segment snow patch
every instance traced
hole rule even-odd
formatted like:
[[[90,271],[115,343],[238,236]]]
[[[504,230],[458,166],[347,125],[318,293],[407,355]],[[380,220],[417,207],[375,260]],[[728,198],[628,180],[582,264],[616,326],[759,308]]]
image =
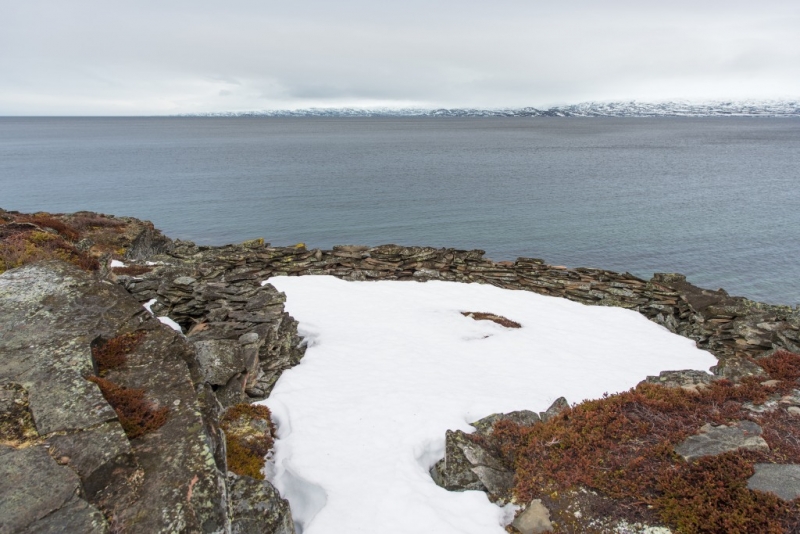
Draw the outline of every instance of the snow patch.
[[[504,290],[488,285],[431,281],[424,283],[388,281],[351,283],[328,276],[274,277],[268,282],[287,294],[286,310],[299,322],[301,334],[312,338],[301,364],[283,373],[265,404],[274,412],[279,431],[269,477],[291,504],[294,515],[304,534],[411,533],[464,534],[502,534],[512,512],[492,504],[483,492],[449,492],[435,485],[427,470],[443,455],[445,430],[475,430],[468,424],[490,414],[525,409],[543,412],[559,395],[575,402],[629,389],[647,376],[668,369],[706,369],[717,362],[713,356],[696,348],[693,341],[673,334],[635,312],[618,308],[594,307],[524,291]],[[523,324],[521,329],[508,329],[462,316],[461,310],[479,310],[502,315]]]
[[[177,332],[182,334],[182,330],[180,326],[175,321],[170,318],[166,316],[160,316],[156,318],[162,323],[168,326]]]
[[[109,267],[111,268],[115,268],[126,267],[126,264],[118,260],[115,260],[115,259],[110,261]]]

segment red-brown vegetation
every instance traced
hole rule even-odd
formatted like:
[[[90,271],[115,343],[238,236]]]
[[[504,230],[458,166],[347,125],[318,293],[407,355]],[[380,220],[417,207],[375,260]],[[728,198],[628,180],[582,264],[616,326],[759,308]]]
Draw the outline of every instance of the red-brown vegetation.
[[[522,503],[549,493],[585,487],[617,500],[619,516],[637,519],[636,507],[654,509],[665,522],[685,533],[717,532],[721,533],[788,532],[800,512],[800,502],[787,504],[773,497],[746,490],[746,483],[755,462],[800,463],[800,427],[795,417],[782,408],[759,416],[743,408],[745,402],[763,403],[771,396],[788,394],[797,384],[793,377],[800,355],[780,352],[758,361],[779,384],[770,387],[760,384],[762,379],[750,378],[737,385],[722,379],[696,392],[644,383],[627,392],[580,404],[544,423],[524,428],[508,421],[497,422],[489,445],[498,448],[516,473],[515,493]],[[755,420],[764,430],[763,436],[771,448],[769,452],[733,453],[688,464],[673,452],[673,447],[707,423],[724,424],[743,419]]]
[[[521,324],[502,316],[485,312],[462,312],[460,313],[466,317],[470,317],[475,320],[487,320],[495,323],[507,328],[521,328]]]
[[[122,427],[129,439],[133,439],[154,431],[166,424],[169,407],[156,407],[146,399],[144,390],[132,388],[126,388],[108,380],[97,376],[91,376],[86,379],[97,384],[106,399],[116,412]]]
[[[140,330],[135,332],[121,335],[104,342],[102,341],[93,345],[92,350],[92,355],[98,376],[103,377],[111,370],[121,367],[126,363],[127,357],[140,343],[146,332]]]

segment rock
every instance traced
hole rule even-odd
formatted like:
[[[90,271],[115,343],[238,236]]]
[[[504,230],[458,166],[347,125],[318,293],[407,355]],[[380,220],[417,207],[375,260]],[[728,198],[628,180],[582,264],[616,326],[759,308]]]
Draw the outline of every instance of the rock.
[[[112,422],[79,432],[61,435],[54,435],[47,440],[50,445],[50,454],[56,458],[66,458],[65,464],[72,468],[80,476],[84,491],[92,498],[108,484],[114,470],[134,469],[136,463],[128,440],[119,424]]]
[[[570,406],[567,400],[563,397],[559,397],[559,398],[555,400],[547,410],[539,414],[541,421],[545,422],[554,417],[565,411],[570,409]]]
[[[754,464],[755,474],[748,479],[748,488],[754,490],[773,493],[785,501],[790,501],[800,497],[800,465],[796,464]]]
[[[550,518],[550,512],[542,503],[541,499],[533,499],[523,512],[514,519],[512,526],[522,534],[541,534],[551,532],[553,528]]]
[[[27,529],[31,532],[39,532],[38,522],[43,531],[48,527],[40,522],[56,514],[74,524],[91,525],[91,529],[79,530],[74,532],[107,532],[107,524],[101,514],[81,498],[81,483],[77,475],[69,468],[60,466],[54,461],[43,446],[33,446],[21,449],[0,446],[0,533],[15,533]]]
[[[711,383],[715,376],[703,371],[693,370],[682,370],[678,371],[661,371],[658,376],[648,376],[644,382],[648,383],[657,384],[672,388],[679,387],[705,386]]]
[[[256,480],[250,477],[228,473],[227,479],[228,489],[233,513],[231,528],[232,534],[295,534],[294,525],[290,511],[288,502],[282,498],[272,484],[265,480]]]
[[[759,366],[752,361],[746,358],[735,356],[720,360],[720,363],[711,369],[714,374],[719,377],[728,379],[734,382],[738,382],[743,378],[748,376],[767,377],[767,373]]]
[[[541,421],[540,417],[537,413],[527,410],[510,412],[506,414],[493,414],[469,424],[476,428],[476,433],[483,436],[488,437],[492,432],[494,424],[500,421],[509,421],[522,426],[530,426]]]
[[[739,449],[768,451],[769,447],[766,441],[761,436],[762,430],[760,426],[750,421],[740,421],[730,426],[725,425],[715,426],[707,424],[702,427],[699,434],[691,436],[675,448],[675,452],[683,457],[687,462],[705,456],[712,456]]]
[[[24,522],[40,519],[43,507],[50,512],[67,502],[83,484],[87,488],[86,498],[114,521],[116,528],[133,532],[192,531],[227,531],[230,527],[224,474],[218,470],[211,444],[214,438],[207,433],[190,366],[197,367],[194,350],[184,339],[157,321],[119,285],[98,281],[85,272],[62,262],[41,262],[0,274],[0,381],[25,385],[37,432],[68,467],[57,466],[50,458],[36,460],[56,478],[40,489],[25,479],[5,487],[11,492],[3,502],[29,502]],[[136,330],[145,331],[144,337],[122,367],[109,371],[105,378],[120,387],[142,390],[153,407],[169,407],[166,423],[156,431],[130,441],[124,435],[116,414],[95,383],[83,378],[94,374],[91,346],[97,338],[109,339]],[[18,452],[32,455],[44,449],[35,446]],[[10,464],[7,453],[0,463],[4,467]],[[34,489],[39,495],[25,496]]]
[[[215,386],[226,386],[232,377],[245,371],[245,362],[239,342],[234,340],[220,339],[194,341],[197,359],[204,380],[208,383]]]
[[[451,491],[459,491],[474,490],[485,491],[493,501],[506,502],[510,499],[513,482],[513,473],[503,465],[501,461],[488,450],[471,440],[468,434],[461,431],[453,431],[447,430],[445,440],[445,457],[431,468],[431,475],[437,485]]]
[[[109,532],[110,528],[103,514],[96,508],[78,497],[73,497],[70,501],[54,512],[34,522],[19,533],[22,534],[61,534],[66,533],[101,534]]]

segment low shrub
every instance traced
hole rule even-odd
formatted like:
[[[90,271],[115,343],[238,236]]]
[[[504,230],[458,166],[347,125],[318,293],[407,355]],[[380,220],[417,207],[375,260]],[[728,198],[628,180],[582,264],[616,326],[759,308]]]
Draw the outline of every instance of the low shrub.
[[[779,350],[768,357],[759,359],[755,362],[764,369],[770,376],[773,379],[785,381],[797,381],[800,377],[800,355],[789,352],[785,350]]]
[[[19,218],[17,222],[29,222],[35,224],[40,227],[44,227],[49,228],[55,231],[64,238],[70,241],[75,241],[79,239],[80,235],[78,231],[62,221],[48,215],[39,214],[39,215],[28,216]]]
[[[126,224],[122,221],[97,215],[80,215],[72,217],[71,222],[72,226],[83,232],[89,230],[98,228],[115,229],[120,229]]]
[[[689,464],[673,452],[674,447],[707,423],[726,424],[736,420],[756,419],[755,415],[742,407],[747,402],[763,403],[772,395],[786,394],[798,385],[784,380],[774,387],[763,386],[757,378],[747,378],[737,385],[725,380],[714,381],[708,388],[693,392],[651,384],[641,384],[630,391],[582,403],[544,423],[523,427],[507,421],[499,421],[486,444],[497,449],[515,472],[515,493],[519,501],[526,502],[553,492],[565,492],[584,487],[616,500],[616,515],[636,521],[642,514],[636,507],[656,510],[665,522],[683,532],[743,533],[748,532],[784,532],[800,510],[800,504],[782,506],[774,499],[745,489],[754,462],[800,463],[800,428],[793,416],[783,409],[758,416],[757,421],[764,430],[763,436],[772,449],[768,452],[736,453]],[[759,360],[775,379],[794,376],[794,364],[800,356],[777,354],[769,360]]]
[[[232,407],[225,413],[219,425],[225,433],[226,441],[228,470],[239,475],[249,476],[255,479],[264,479],[262,471],[266,463],[266,457],[274,443],[275,428],[271,420],[271,413],[266,406],[242,403]]]
[[[61,236],[41,231],[33,230],[31,231],[17,232],[0,240],[0,272],[37,261],[57,259],[71,263],[84,270],[95,271],[100,268],[98,261],[84,252],[78,250]]]
[[[121,335],[106,341],[101,341],[93,344],[91,351],[97,375],[103,377],[111,370],[121,367],[126,363],[128,355],[139,345],[145,334],[144,330]]]
[[[146,399],[144,389],[126,388],[106,379],[96,376],[89,376],[88,380],[97,384],[106,400],[113,407],[126,434],[129,439],[135,439],[158,429],[166,423],[169,410],[168,407],[156,407]]]

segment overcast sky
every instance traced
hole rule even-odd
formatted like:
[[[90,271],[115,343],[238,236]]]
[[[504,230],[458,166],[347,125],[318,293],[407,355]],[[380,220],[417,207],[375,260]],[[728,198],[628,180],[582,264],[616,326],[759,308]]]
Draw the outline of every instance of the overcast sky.
[[[789,0],[706,0],[482,1],[282,0],[172,0],[0,0],[0,115],[135,115],[323,107],[539,107],[588,101],[800,98],[800,2]]]

